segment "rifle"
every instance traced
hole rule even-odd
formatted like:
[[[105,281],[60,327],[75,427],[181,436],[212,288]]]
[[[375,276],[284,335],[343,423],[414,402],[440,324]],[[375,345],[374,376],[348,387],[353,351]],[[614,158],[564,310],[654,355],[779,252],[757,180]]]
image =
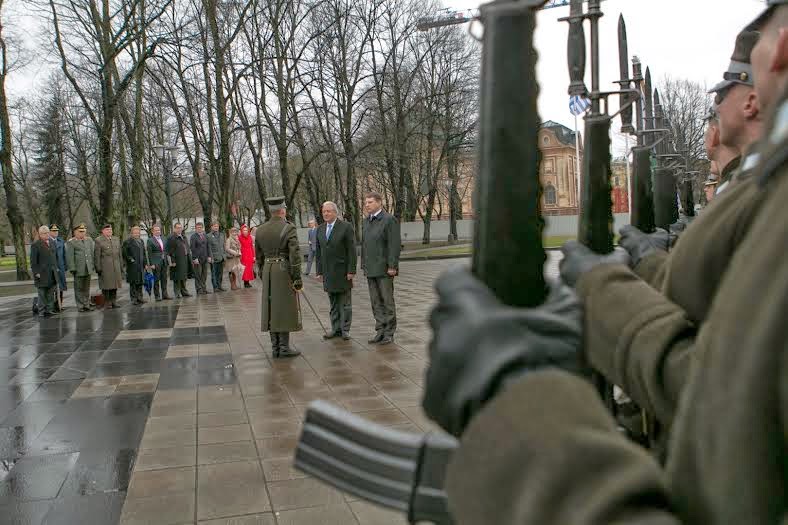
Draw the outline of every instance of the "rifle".
[[[540,123],[537,111],[536,53],[533,47],[535,13],[547,0],[501,0],[481,6],[481,17],[484,27],[480,117],[479,171],[475,199],[477,213],[472,270],[506,304],[517,306],[537,306],[548,294],[542,270],[546,257],[542,243],[543,220],[540,209],[541,187],[539,180],[540,154],[537,141]],[[424,520],[440,524],[452,524],[443,487],[445,471],[457,441],[444,433],[416,434],[402,433],[371,423],[322,401],[315,401],[308,408],[295,457],[296,467],[342,490],[384,506],[406,512],[411,523]]]

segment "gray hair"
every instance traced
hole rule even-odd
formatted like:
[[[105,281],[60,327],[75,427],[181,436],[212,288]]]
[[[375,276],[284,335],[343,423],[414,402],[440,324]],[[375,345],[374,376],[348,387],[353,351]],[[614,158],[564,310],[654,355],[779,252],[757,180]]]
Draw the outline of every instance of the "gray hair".
[[[39,234],[48,233],[50,232],[49,227],[45,225],[38,227],[38,232]]]
[[[322,207],[324,207],[328,206],[333,207],[334,210],[337,214],[338,216],[340,213],[338,207],[335,202],[329,201],[327,201],[322,204]]]

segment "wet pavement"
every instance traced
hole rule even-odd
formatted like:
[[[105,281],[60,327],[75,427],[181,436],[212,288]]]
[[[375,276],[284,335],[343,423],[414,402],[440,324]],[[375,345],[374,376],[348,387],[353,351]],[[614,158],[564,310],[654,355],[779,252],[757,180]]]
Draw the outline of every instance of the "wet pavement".
[[[321,397],[374,421],[401,430],[418,432],[432,427],[419,408],[429,331],[426,319],[433,300],[432,282],[443,269],[459,261],[403,262],[396,289],[399,326],[394,345],[368,346],[374,325],[365,279],[359,279],[354,289],[352,341],[322,341],[320,326],[306,305],[302,305],[304,330],[291,336],[291,344],[304,355],[290,360],[271,360],[269,335],[259,332],[259,289],[236,291],[78,315],[71,300],[65,313],[43,321],[30,315],[28,301],[0,313],[0,524],[204,524],[370,525],[407,523],[403,517],[349,497],[291,468],[292,457],[306,403]],[[305,291],[327,325],[329,301],[317,280],[305,278]]]

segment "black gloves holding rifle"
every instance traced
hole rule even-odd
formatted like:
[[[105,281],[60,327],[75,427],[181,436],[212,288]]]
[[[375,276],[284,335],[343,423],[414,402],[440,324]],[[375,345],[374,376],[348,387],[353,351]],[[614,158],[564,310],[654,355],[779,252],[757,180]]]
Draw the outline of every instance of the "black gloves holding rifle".
[[[503,305],[486,286],[466,270],[450,270],[435,282],[439,300],[431,315],[430,322],[434,334],[430,346],[430,365],[427,371],[425,395],[422,405],[429,416],[452,435],[459,436],[475,413],[508,383],[519,379],[530,371],[550,367],[556,367],[578,373],[584,372],[581,355],[582,341],[582,310],[574,292],[560,283],[552,283],[546,302],[536,308],[516,308]]]
[[[630,257],[628,253],[621,249],[617,249],[610,253],[602,255],[595,252],[584,245],[576,241],[568,241],[562,246],[561,250],[564,256],[559,265],[561,277],[566,284],[574,288],[582,275],[603,264],[620,264],[629,265],[630,261]]]
[[[631,265],[634,267],[645,257],[659,251],[668,251],[672,244],[672,235],[663,229],[657,228],[653,233],[647,234],[632,225],[626,225],[620,231],[619,245],[626,250],[631,258]]]

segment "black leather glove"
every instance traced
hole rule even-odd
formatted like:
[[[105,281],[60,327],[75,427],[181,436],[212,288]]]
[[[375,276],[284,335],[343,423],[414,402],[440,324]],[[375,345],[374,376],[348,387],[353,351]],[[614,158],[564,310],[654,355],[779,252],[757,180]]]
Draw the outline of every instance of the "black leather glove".
[[[647,234],[632,225],[628,225],[621,228],[620,233],[619,245],[627,251],[631,259],[631,265],[634,267],[645,257],[659,251],[668,251],[671,244],[670,239],[670,234],[663,229],[657,228],[653,233]]]
[[[429,317],[433,335],[429,348],[431,361],[427,371],[423,406],[428,416],[453,435],[459,436],[475,413],[507,383],[516,380],[529,371],[547,367],[558,367],[577,372],[584,371],[581,356],[582,334],[582,310],[574,292],[557,281],[551,284],[549,297],[544,304],[536,308],[516,308],[503,305],[486,286],[464,269],[446,271],[436,282],[439,301]]]
[[[584,245],[576,241],[567,241],[562,247],[563,258],[559,265],[560,274],[564,282],[571,287],[575,287],[581,276],[601,264],[620,264],[629,265],[630,258],[627,252],[622,249],[617,249],[608,254],[602,255],[596,253]]]

